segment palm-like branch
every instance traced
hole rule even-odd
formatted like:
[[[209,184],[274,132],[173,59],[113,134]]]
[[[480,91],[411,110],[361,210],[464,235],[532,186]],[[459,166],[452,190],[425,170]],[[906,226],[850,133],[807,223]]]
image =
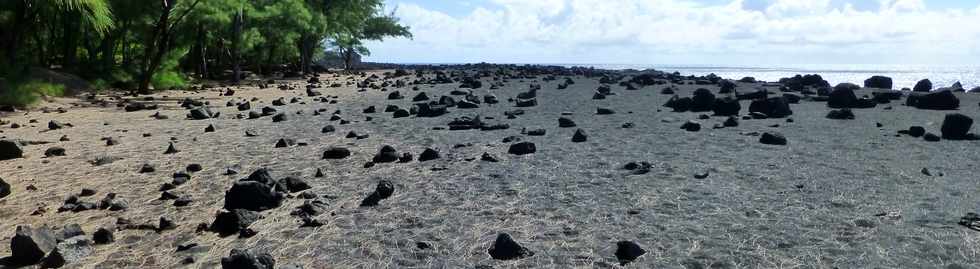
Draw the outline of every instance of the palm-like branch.
[[[104,33],[115,26],[114,25],[111,9],[108,1],[104,0],[48,0],[47,2],[60,10],[73,11],[78,11],[82,14],[81,19],[91,25],[97,32]]]

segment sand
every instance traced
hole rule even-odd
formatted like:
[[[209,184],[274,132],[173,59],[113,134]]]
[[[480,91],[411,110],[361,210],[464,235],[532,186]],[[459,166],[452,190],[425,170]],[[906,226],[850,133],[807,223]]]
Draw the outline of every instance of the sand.
[[[17,129],[1,126],[4,138],[53,142],[25,147],[25,158],[0,161],[0,177],[12,185],[13,194],[0,200],[0,257],[11,255],[6,246],[18,225],[59,227],[77,222],[89,234],[123,217],[138,223],[155,221],[165,215],[180,225],[170,231],[120,230],[113,244],[96,246],[93,254],[69,266],[81,268],[212,268],[235,247],[270,252],[279,264],[294,264],[309,268],[585,268],[620,266],[614,254],[618,240],[637,242],[647,253],[626,266],[637,268],[967,268],[980,267],[980,233],[956,224],[962,215],[980,210],[978,167],[980,141],[928,141],[895,134],[915,124],[937,134],[946,111],[919,110],[896,102],[870,109],[855,109],[856,120],[826,120],[827,104],[805,100],[793,106],[792,123],[782,119],[741,120],[738,127],[712,129],[727,118],[697,119],[701,113],[675,113],[661,106],[672,96],[659,93],[666,85],[649,86],[630,91],[612,84],[612,95],[603,100],[591,99],[599,80],[574,75],[575,84],[562,91],[555,88],[563,80],[509,79],[497,90],[488,90],[489,76],[474,94],[495,94],[502,103],[471,109],[450,108],[450,114],[434,118],[394,118],[383,110],[389,103],[408,109],[417,86],[435,100],[460,84],[416,85],[358,92],[354,83],[364,78],[323,74],[324,86],[338,81],[342,87],[316,89],[325,95],[337,96],[337,104],[316,102],[303,91],[238,87],[233,97],[220,96],[224,88],[197,91],[171,91],[154,94],[167,121],[149,117],[156,111],[125,112],[116,107],[70,106],[85,100],[58,99],[43,106],[69,108],[67,113],[16,112],[0,118],[26,126]],[[288,214],[305,200],[291,197],[281,207],[260,213],[264,217],[250,227],[259,233],[250,238],[194,232],[199,223],[210,223],[223,204],[225,191],[237,180],[262,167],[270,168],[275,178],[294,176],[305,179],[327,205],[327,213],[318,217],[325,226],[301,229],[301,220]],[[84,188],[96,189],[98,194],[81,200],[95,202],[110,191],[129,201],[129,210],[119,211],[56,212],[66,197]],[[252,106],[256,111],[276,98],[295,96],[307,103],[275,107],[288,113],[289,120],[275,123],[268,117],[252,120],[235,120],[236,107],[225,107],[226,101],[259,98]],[[159,186],[193,162],[205,168],[172,192],[195,200],[188,206],[179,208],[160,200]],[[363,168],[384,144],[417,156],[426,148],[439,149],[442,158],[428,162],[382,163]],[[494,261],[486,252],[499,233],[508,233],[536,255],[513,261]],[[455,117],[479,115],[511,125],[506,131],[439,130]],[[186,97],[206,99],[222,116],[212,120],[189,121],[176,101]],[[506,119],[503,112],[518,109],[506,100],[528,90],[530,83],[541,84],[537,104],[515,119]],[[358,207],[380,179],[394,182],[395,194],[375,207]],[[507,154],[509,135],[537,144],[537,153],[520,156]],[[963,104],[958,112],[979,119],[978,94],[957,93]],[[787,146],[760,145],[758,132],[779,132],[790,141]],[[354,154],[343,160],[321,160],[322,151],[333,146],[348,147]],[[654,165],[649,173],[635,176],[621,166],[642,160]],[[718,86],[680,85],[677,94],[684,97],[700,86],[718,93]],[[702,131],[692,133],[678,128],[688,119],[702,122]],[[309,145],[274,149],[279,138],[291,138]],[[68,156],[45,158],[43,152],[51,146],[65,147]],[[578,124],[575,128],[558,128],[563,111]],[[121,159],[98,167],[88,162],[103,155]],[[70,123],[75,127],[46,131],[49,120]],[[589,134],[586,143],[570,142],[577,128]],[[523,136],[520,129],[547,129],[546,136]],[[155,173],[136,173],[145,162],[157,166]],[[335,109],[350,125],[327,120]],[[180,153],[163,155],[172,137]],[[500,163],[479,161],[484,151],[496,156]],[[371,135],[361,140],[344,138],[348,131]],[[101,137],[116,137],[121,144],[107,147]],[[739,91],[746,92],[762,84],[739,83]],[[395,89],[407,97],[401,100],[385,99]],[[177,245],[199,243],[189,251],[175,252]],[[595,115],[598,107],[611,108],[615,115]],[[240,175],[224,175],[227,167],[240,166]],[[298,89],[306,87],[303,80],[283,80]],[[338,131],[324,135],[319,130],[333,124]],[[377,107],[379,113],[361,114],[369,104]],[[742,101],[741,115],[747,115],[749,101]],[[259,136],[245,137],[245,130],[254,130]],[[312,114],[315,109],[327,109],[320,117]],[[326,177],[312,177],[318,167]],[[180,264],[187,257],[194,257],[193,264]],[[31,216],[40,206],[47,213]],[[217,132],[203,132],[212,123]],[[867,89],[857,91],[858,96],[871,94]],[[418,241],[432,246],[419,250]],[[635,128],[620,128],[629,121]],[[927,167],[932,177],[919,172]],[[65,134],[71,141],[57,142]]]

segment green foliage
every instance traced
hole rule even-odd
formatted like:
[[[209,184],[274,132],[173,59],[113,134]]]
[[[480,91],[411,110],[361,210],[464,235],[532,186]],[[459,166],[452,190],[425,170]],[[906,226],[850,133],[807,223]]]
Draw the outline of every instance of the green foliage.
[[[38,81],[28,81],[24,82],[15,82],[3,83],[6,85],[0,85],[0,88],[4,88],[6,89],[0,96],[0,105],[4,105],[27,106],[36,102],[43,96],[58,97],[63,96],[65,91],[64,85],[55,84]]]
[[[154,88],[159,90],[164,89],[182,89],[186,87],[188,83],[188,78],[177,69],[180,59],[186,55],[189,50],[190,49],[184,48],[173,51],[166,56],[160,67],[160,70],[152,77],[151,82]]]
[[[60,68],[59,72],[73,73],[94,82],[97,88],[118,88],[128,90],[135,86],[147,64],[156,62],[155,48],[162,48],[165,58],[150,77],[151,83],[157,89],[186,87],[191,72],[206,71],[201,77],[215,79],[238,62],[244,69],[256,72],[274,70],[281,66],[296,67],[323,54],[323,45],[330,44],[344,51],[370,54],[362,42],[398,36],[411,37],[407,27],[401,26],[393,15],[383,13],[385,0],[169,0],[165,1],[121,0],[0,0],[0,77],[17,77],[12,75],[33,68]],[[176,4],[169,14],[170,38],[165,42],[160,42],[157,25],[164,10],[163,2]],[[40,93],[19,88],[0,89],[0,93],[19,103],[30,101]],[[237,12],[244,15],[243,28],[237,37],[233,26]]]

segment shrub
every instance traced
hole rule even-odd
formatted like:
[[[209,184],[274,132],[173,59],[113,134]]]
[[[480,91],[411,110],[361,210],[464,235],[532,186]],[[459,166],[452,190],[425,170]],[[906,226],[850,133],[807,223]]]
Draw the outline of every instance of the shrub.
[[[4,83],[0,88],[5,88],[5,91],[0,92],[0,105],[26,106],[37,102],[42,96],[57,97],[63,96],[65,91],[64,85],[55,84],[38,81],[28,81],[26,82],[12,82]]]

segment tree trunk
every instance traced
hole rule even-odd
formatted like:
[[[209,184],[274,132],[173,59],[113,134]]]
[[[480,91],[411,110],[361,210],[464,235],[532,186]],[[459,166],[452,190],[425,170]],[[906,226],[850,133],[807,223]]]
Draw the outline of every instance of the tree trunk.
[[[244,16],[242,11],[237,11],[233,23],[232,51],[233,72],[232,76],[232,83],[236,85],[240,82],[241,74],[240,51],[240,47],[242,30],[244,22]]]
[[[313,55],[313,51],[315,47],[316,37],[307,34],[302,37],[300,42],[301,62],[301,70],[303,74],[308,74],[312,73],[312,67],[311,69]]]
[[[81,14],[77,11],[68,11],[63,13],[63,31],[62,54],[63,54],[62,69],[69,70],[75,66],[77,59],[77,52],[80,29],[80,18]]]
[[[152,77],[161,63],[162,59],[166,52],[170,41],[169,32],[170,16],[177,0],[163,0],[163,4],[161,14],[156,23],[149,44],[145,48],[141,71],[138,93],[143,94],[149,94],[149,88]]]
[[[205,33],[203,24],[198,24],[196,43],[196,46],[194,52],[194,59],[196,62],[197,72],[198,76],[202,79],[206,79],[208,71],[207,68],[207,54],[205,42]]]
[[[101,53],[100,57],[101,72],[111,72],[113,68],[115,61],[114,56],[115,40],[115,36],[111,34],[106,34],[101,41],[100,49]]]

